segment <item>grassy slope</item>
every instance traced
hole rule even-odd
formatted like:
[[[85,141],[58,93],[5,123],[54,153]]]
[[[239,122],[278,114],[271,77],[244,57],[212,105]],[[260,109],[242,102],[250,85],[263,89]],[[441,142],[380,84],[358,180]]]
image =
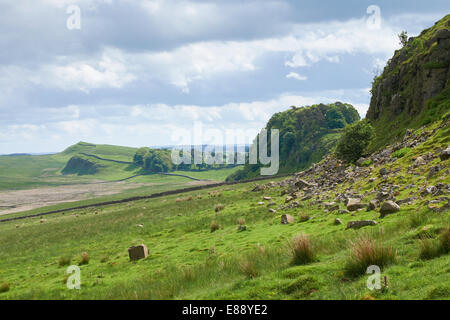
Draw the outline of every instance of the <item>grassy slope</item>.
[[[101,208],[96,215],[94,209],[76,212],[77,216],[59,214],[46,217],[47,222],[41,223],[36,219],[0,224],[0,283],[9,283],[12,289],[0,295],[0,299],[17,298],[49,298],[68,299],[91,298],[137,299],[154,298],[169,299],[173,298],[300,299],[360,299],[368,294],[379,299],[450,299],[450,287],[448,277],[450,270],[450,258],[447,254],[431,260],[420,260],[418,235],[423,234],[422,227],[428,226],[428,237],[436,238],[439,229],[450,224],[449,212],[435,213],[427,208],[423,201],[432,199],[430,195],[411,205],[403,205],[401,211],[380,220],[378,212],[356,212],[355,217],[324,212],[309,201],[303,203],[303,208],[281,211],[297,217],[293,225],[280,225],[280,213],[269,213],[266,206],[257,205],[263,196],[270,196],[279,204],[285,202],[278,187],[262,192],[251,192],[253,183],[219,188],[221,196],[209,197],[206,191],[192,193],[194,200],[176,201],[177,196],[148,200]],[[393,246],[398,254],[396,263],[382,271],[389,279],[389,290],[382,292],[371,292],[366,286],[366,275],[356,279],[346,279],[342,270],[349,255],[349,240],[355,239],[363,234],[369,234],[385,244]],[[397,177],[389,178],[389,182],[405,185],[409,183],[422,184],[450,183],[449,176],[438,176],[426,181],[424,177],[408,175],[406,171],[415,156],[447,146],[450,131],[446,128],[427,142],[415,148],[390,166],[402,168]],[[303,232],[310,236],[318,252],[318,261],[305,266],[291,266],[287,244],[289,239]],[[71,291],[65,288],[65,267],[58,267],[59,257],[70,257],[75,265],[84,251],[90,254],[90,264],[81,266],[82,290]],[[149,247],[150,257],[136,262],[128,262],[127,247],[144,242]],[[345,230],[346,222],[357,219],[375,219],[380,223],[376,226],[355,230]],[[370,190],[381,181],[376,170],[373,174],[351,186],[355,189]],[[236,231],[238,218],[245,218],[248,230],[240,233]],[[310,214],[314,219],[301,223],[298,219],[299,212]],[[214,219],[223,228],[211,234],[209,226]],[[223,211],[215,213],[213,208],[218,202],[226,205]],[[332,223],[337,216],[345,225],[336,226]],[[398,198],[406,198],[411,190],[403,190]],[[339,192],[350,186],[346,182],[335,192]],[[250,279],[248,269],[244,265],[250,266],[254,277]],[[426,169],[440,161],[435,159]],[[372,177],[378,179],[371,183],[367,180]],[[406,178],[400,183],[400,175]],[[195,198],[200,193],[203,199]]]

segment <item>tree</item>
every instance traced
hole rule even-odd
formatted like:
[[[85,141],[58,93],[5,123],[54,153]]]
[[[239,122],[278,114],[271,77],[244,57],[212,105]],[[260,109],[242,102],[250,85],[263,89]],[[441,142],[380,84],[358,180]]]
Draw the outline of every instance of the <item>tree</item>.
[[[138,166],[143,166],[144,164],[144,158],[146,154],[150,152],[150,149],[147,147],[142,147],[137,150],[133,158],[133,163]]]
[[[336,149],[336,156],[340,159],[350,163],[356,161],[363,156],[364,156],[368,146],[372,140],[374,136],[374,129],[365,119],[356,123],[346,127],[343,134],[339,140]]]
[[[402,31],[398,36],[399,40],[399,44],[403,47],[407,44],[408,40],[408,38],[407,31]]]
[[[327,127],[331,129],[344,128],[347,124],[345,120],[344,116],[341,111],[338,110],[333,108],[328,111],[325,116],[327,123]]]

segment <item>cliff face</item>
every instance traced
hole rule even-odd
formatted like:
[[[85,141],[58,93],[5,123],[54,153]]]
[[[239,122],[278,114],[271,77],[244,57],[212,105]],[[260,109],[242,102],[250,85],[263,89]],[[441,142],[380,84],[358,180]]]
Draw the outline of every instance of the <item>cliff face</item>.
[[[393,57],[388,62],[382,74],[373,81],[371,102],[366,117],[375,127],[380,134],[378,138],[378,147],[402,135],[408,127],[416,127],[437,120],[450,109],[448,97],[450,73],[450,15],[446,15],[431,28],[425,30],[417,37],[411,37],[403,48],[396,51]],[[438,103],[432,103],[432,99],[439,99]],[[442,104],[443,97],[446,103]]]

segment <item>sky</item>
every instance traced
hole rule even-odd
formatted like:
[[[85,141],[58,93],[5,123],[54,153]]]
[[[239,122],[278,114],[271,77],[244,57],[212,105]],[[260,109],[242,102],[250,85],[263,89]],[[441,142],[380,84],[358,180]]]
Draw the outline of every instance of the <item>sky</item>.
[[[409,36],[415,36],[450,12],[450,2],[437,0],[382,1],[349,0],[345,1],[233,0],[222,1],[204,0],[0,0],[0,154],[58,152],[79,141],[140,147],[186,143],[179,136],[191,136],[195,126],[225,131],[257,133],[274,113],[286,110],[293,105],[300,107],[313,104],[339,101],[353,104],[363,118],[370,103],[370,88],[374,75],[382,71],[387,61],[400,46],[396,35],[405,29]]]

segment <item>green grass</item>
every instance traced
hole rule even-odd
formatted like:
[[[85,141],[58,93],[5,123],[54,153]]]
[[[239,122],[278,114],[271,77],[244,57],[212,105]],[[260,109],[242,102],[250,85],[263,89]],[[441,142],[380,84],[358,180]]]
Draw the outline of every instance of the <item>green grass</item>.
[[[254,182],[177,195],[50,215],[41,223],[39,218],[0,223],[0,284],[5,284],[5,291],[0,293],[0,299],[360,299],[369,295],[376,299],[450,299],[448,276],[450,269],[447,228],[450,224],[450,212],[438,213],[428,209],[425,201],[434,199],[428,195],[410,205],[403,205],[399,212],[381,219],[378,212],[361,211],[350,214],[327,213],[312,200],[301,202],[301,207],[270,213],[267,206],[258,205],[264,196],[269,196],[278,206],[284,204],[283,188],[277,187],[258,192],[252,192]],[[348,188],[364,193],[385,182],[402,185],[450,183],[450,178],[442,173],[428,179],[407,173],[415,157],[448,145],[448,128],[443,128],[429,140],[386,166],[388,170],[400,169],[397,175],[381,178],[376,171],[361,180],[340,184],[333,190],[323,195],[323,201],[332,201],[336,194]],[[348,274],[348,261],[353,257],[352,244],[362,238],[371,239],[381,248],[393,248],[395,259],[386,258],[384,253],[359,265],[358,272]],[[389,289],[371,292],[366,285],[368,275],[363,272],[368,261],[381,264],[382,274],[389,280]],[[302,234],[308,235],[314,257],[295,264],[290,244],[293,238]],[[83,253],[89,257],[89,262],[81,265],[81,290],[68,290],[65,284],[67,263],[80,264]],[[424,234],[442,248],[439,254],[427,259],[420,259],[421,239]],[[133,262],[129,261],[127,247],[145,242],[150,251],[149,258]],[[345,230],[348,221],[376,219],[377,225],[357,230]],[[294,224],[280,225],[281,214],[289,214],[296,218]],[[411,190],[399,189],[398,200],[408,197]],[[420,169],[426,172],[441,160],[435,159]],[[244,222],[247,228],[246,232],[238,232],[238,226]],[[179,177],[147,176],[156,179],[174,178],[174,183]],[[212,221],[221,227],[211,233]],[[333,225],[337,216],[342,220],[343,225]],[[311,219],[300,221],[299,215],[309,215]],[[216,212],[215,205],[223,204],[223,209]],[[369,195],[366,202],[376,195]]]

